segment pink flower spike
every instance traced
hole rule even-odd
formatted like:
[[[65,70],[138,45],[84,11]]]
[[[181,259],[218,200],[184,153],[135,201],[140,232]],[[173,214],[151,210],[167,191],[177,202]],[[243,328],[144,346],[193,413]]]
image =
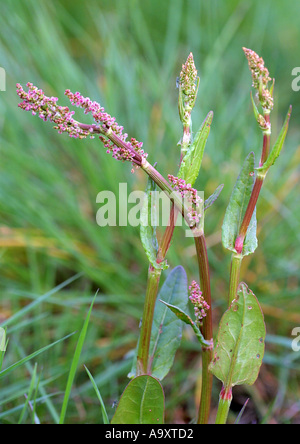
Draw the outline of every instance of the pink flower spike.
[[[66,132],[72,137],[82,139],[87,137],[94,138],[96,133],[100,134],[99,137],[103,144],[116,160],[126,161],[131,161],[135,166],[140,166],[143,160],[147,158],[147,155],[142,148],[142,143],[133,138],[126,142],[127,134],[123,132],[123,127],[118,125],[115,118],[110,116],[99,103],[81,95],[80,92],[72,93],[68,88],[65,93],[72,105],[82,108],[85,114],[91,113],[96,124],[91,125],[81,123],[73,119],[74,111],[70,111],[68,107],[57,106],[58,97],[47,97],[41,89],[28,82],[27,84],[28,92],[24,91],[23,87],[19,84],[16,85],[17,89],[17,93],[22,101],[18,106],[25,111],[31,111],[33,115],[38,114],[42,120],[55,123],[54,127],[60,134]]]

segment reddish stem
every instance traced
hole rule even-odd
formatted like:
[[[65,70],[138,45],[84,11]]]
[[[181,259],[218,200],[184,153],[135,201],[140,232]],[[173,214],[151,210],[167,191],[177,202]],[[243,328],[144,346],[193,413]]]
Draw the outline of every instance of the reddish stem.
[[[270,134],[264,134],[263,139],[263,145],[261,158],[259,166],[262,166],[267,159],[269,154],[270,146]],[[267,114],[263,117],[265,117],[265,121],[270,124],[270,116],[271,115]]]
[[[242,222],[238,236],[235,243],[235,248],[237,253],[241,254],[243,249],[243,245],[246,234],[257,202],[263,182],[263,178],[259,176],[256,179],[250,198],[245,214],[244,218]]]
[[[232,387],[226,388],[223,386],[220,393],[220,399],[225,400],[230,400],[228,401],[232,400]]]

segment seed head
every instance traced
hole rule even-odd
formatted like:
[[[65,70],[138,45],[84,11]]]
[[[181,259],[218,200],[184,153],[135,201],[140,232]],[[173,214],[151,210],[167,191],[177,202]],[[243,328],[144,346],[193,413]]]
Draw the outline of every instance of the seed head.
[[[185,64],[182,65],[182,69],[180,75],[179,81],[182,89],[182,92],[187,96],[190,101],[195,101],[195,97],[197,93],[197,72],[194,61],[193,55],[194,54],[190,53]]]
[[[273,109],[273,98],[271,93],[268,87],[268,82],[272,80],[270,76],[267,68],[265,67],[263,58],[259,57],[259,55],[252,50],[242,47],[248,61],[249,68],[251,72],[252,78],[252,85],[257,91],[257,95],[260,102],[263,108],[270,111]]]

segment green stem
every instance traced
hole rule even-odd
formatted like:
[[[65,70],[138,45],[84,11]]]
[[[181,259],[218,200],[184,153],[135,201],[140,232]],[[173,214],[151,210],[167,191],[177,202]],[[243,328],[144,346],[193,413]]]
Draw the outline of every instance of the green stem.
[[[149,363],[149,353],[151,333],[152,326],[154,314],[154,311],[161,273],[162,269],[156,269],[150,264],[148,274],[147,289],[146,294],[140,334],[137,357],[137,376],[143,374],[148,374],[150,370],[149,367],[151,363]]]
[[[228,302],[228,306],[230,306],[231,302],[236,298],[237,290],[239,283],[240,272],[243,256],[240,254],[233,254],[232,256],[230,274],[229,293]]]
[[[208,422],[210,411],[213,376],[209,371],[209,365],[213,357],[213,342],[211,297],[210,276],[209,267],[206,244],[204,233],[203,232],[198,236],[194,237],[197,254],[198,263],[202,294],[205,300],[210,307],[205,318],[203,320],[202,333],[205,339],[212,344],[208,347],[202,347],[202,384],[201,397],[198,415],[198,424],[207,424]]]

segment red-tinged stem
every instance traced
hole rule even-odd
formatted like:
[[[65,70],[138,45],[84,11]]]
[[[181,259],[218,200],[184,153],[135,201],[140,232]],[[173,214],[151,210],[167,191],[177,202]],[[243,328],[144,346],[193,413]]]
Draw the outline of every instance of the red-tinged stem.
[[[262,166],[267,159],[269,154],[270,146],[270,133],[265,133],[263,137],[263,145],[261,158],[259,166]],[[266,123],[270,124],[270,114],[266,114],[264,115]]]
[[[216,424],[226,424],[227,419],[232,399],[232,388],[230,387],[227,388],[223,387],[220,393],[218,409],[216,419]]]
[[[178,214],[178,209],[172,204],[170,212],[169,223],[166,228],[163,235],[157,257],[157,262],[158,264],[164,261],[165,257],[170,246],[174,231],[176,221]]]
[[[208,347],[202,347],[202,382],[201,397],[198,416],[198,424],[207,424],[209,419],[211,400],[212,385],[213,377],[208,368],[213,356],[213,335],[212,320],[211,297],[210,276],[208,258],[205,237],[203,233],[194,237],[197,254],[198,263],[202,294],[205,300],[210,307],[205,318],[203,320],[202,333],[205,339],[212,344]]]
[[[257,176],[250,198],[245,214],[244,218],[242,222],[238,236],[235,243],[235,248],[237,253],[241,254],[243,249],[244,240],[251,220],[261,189],[263,184],[264,178],[260,176]]]
[[[236,240],[235,244],[235,248],[238,254],[242,253],[244,241],[256,204],[264,181],[265,175],[260,175],[258,174],[253,188],[245,215],[240,228],[239,234]],[[259,166],[262,166],[266,161],[269,155],[270,147],[270,141],[271,131],[269,127],[268,132],[265,132],[263,136],[263,144],[261,157],[260,161]],[[270,127],[270,113],[265,113],[264,116],[265,120]]]

